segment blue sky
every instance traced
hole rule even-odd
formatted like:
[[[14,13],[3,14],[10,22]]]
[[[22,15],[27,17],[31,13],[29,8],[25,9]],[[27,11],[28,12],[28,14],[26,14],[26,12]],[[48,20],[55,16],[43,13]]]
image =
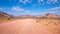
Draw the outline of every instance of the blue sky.
[[[60,0],[0,0],[0,11],[2,11],[10,14],[17,15],[17,16],[20,15],[30,14],[33,15],[38,15],[46,13],[51,13],[60,14]]]

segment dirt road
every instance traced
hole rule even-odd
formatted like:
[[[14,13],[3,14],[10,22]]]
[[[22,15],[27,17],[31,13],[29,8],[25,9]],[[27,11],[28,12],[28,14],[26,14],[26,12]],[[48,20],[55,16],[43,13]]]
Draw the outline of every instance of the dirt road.
[[[19,20],[15,20],[8,23],[4,23],[0,24],[0,34],[54,34],[54,33],[46,29],[44,25],[43,27],[43,25],[36,22],[35,20],[31,19],[21,19]]]

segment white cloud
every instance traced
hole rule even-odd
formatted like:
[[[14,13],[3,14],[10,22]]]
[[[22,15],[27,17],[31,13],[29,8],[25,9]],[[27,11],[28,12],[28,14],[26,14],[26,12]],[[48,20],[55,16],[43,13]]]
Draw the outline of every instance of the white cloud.
[[[21,2],[25,4],[27,2],[29,2],[29,0],[19,0],[19,2]]]
[[[11,11],[22,12],[29,13],[30,11],[31,10],[24,9],[17,6],[18,7],[13,7],[12,6]]]
[[[19,7],[12,7],[11,10],[14,11],[24,11],[24,9]]]

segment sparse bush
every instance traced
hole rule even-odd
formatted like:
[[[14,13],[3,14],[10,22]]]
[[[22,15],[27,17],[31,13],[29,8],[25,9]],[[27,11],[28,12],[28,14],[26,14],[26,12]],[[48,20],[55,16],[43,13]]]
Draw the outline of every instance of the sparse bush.
[[[9,21],[11,18],[8,18]]]

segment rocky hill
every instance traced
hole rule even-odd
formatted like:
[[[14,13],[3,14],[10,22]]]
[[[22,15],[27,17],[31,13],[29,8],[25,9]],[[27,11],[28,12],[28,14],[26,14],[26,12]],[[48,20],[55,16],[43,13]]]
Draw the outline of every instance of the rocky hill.
[[[57,18],[55,19],[60,18],[60,16],[52,13],[46,13],[48,14],[41,15],[41,17],[48,18]]]
[[[7,18],[12,17],[12,16],[4,12],[0,12],[0,18]]]
[[[0,23],[3,22],[10,20],[12,20],[14,17],[11,15],[4,12],[1,12],[0,10]]]

